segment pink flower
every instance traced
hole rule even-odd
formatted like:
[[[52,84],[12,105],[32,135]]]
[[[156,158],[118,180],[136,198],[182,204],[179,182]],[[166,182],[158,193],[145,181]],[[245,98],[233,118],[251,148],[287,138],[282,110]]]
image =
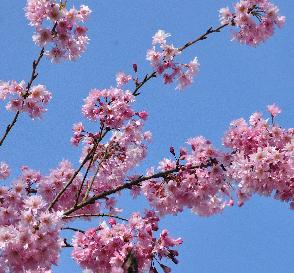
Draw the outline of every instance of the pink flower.
[[[123,72],[118,72],[120,73],[117,73],[116,77],[117,87],[120,88],[124,85],[128,83],[132,78],[132,76],[131,75],[127,75]]]
[[[0,99],[5,99],[9,98],[9,102],[6,105],[6,110],[11,111],[17,112],[18,111],[23,112],[27,112],[32,119],[41,118],[42,114],[48,110],[44,107],[48,104],[52,97],[51,93],[47,90],[45,86],[42,85],[32,86],[28,93],[24,81],[18,83],[15,81],[5,82],[0,84]]]
[[[3,162],[0,162],[0,180],[3,180],[7,178],[10,174],[10,169],[7,163]]]
[[[275,26],[282,27],[285,22],[285,16],[279,16],[279,9],[267,0],[258,1],[254,0],[242,0],[234,6],[235,13],[231,13],[228,8],[224,8],[220,9],[219,14],[220,20],[222,24],[230,24],[239,28],[239,31],[233,34],[233,40],[236,40],[240,42],[251,46],[255,46],[263,42],[273,35]]]
[[[267,108],[268,112],[270,113],[272,117],[276,117],[277,115],[281,113],[281,109],[275,104],[271,104],[273,105],[268,105]]]
[[[72,255],[75,260],[84,268],[91,271],[104,273],[115,272],[125,272],[127,264],[125,261],[133,256],[138,266],[138,273],[142,273],[151,268],[153,259],[160,260],[166,258],[175,261],[175,257],[179,253],[172,248],[182,243],[177,239],[176,240],[168,236],[166,229],[158,239],[154,236],[157,229],[159,219],[153,211],[146,211],[144,218],[138,213],[134,213],[130,218],[128,222],[123,224],[114,222],[109,226],[104,222],[100,224],[97,228],[90,229],[84,233],[76,233],[75,237],[73,241],[74,249]],[[166,265],[161,265],[165,272],[172,272]],[[154,267],[153,272],[157,272]]]
[[[193,82],[193,78],[199,71],[199,63],[197,58],[195,58],[190,62],[181,64],[174,61],[175,57],[181,53],[179,49],[167,43],[166,39],[171,36],[169,33],[165,33],[163,30],[159,30],[153,37],[152,48],[147,50],[146,59],[150,62],[151,66],[155,69],[156,73],[163,76],[163,82],[166,84],[170,84],[177,80],[178,82],[176,89],[182,90]],[[159,45],[160,52],[156,50],[156,45]]]
[[[158,30],[158,32],[152,37],[153,41],[152,39],[152,45],[161,44],[159,45],[166,44],[166,39],[172,35],[170,33],[166,33],[166,32],[162,30]]]
[[[27,0],[27,4],[25,8],[27,18],[32,26],[34,26],[36,32],[33,36],[33,41],[41,47],[46,46],[45,55],[49,57],[53,63],[57,63],[63,60],[76,60],[84,52],[89,41],[87,34],[87,28],[80,24],[83,23],[87,20],[91,12],[91,11],[86,5],[81,5],[80,9],[72,8],[69,10],[52,0]],[[47,28],[48,24],[48,20],[52,25],[51,29]],[[53,33],[53,25],[55,25]]]

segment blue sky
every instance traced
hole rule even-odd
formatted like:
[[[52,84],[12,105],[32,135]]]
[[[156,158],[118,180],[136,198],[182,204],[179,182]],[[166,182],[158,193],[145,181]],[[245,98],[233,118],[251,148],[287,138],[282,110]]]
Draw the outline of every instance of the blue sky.
[[[118,0],[112,1],[94,1],[71,1],[77,6],[82,3],[87,3],[94,12],[88,24],[90,41],[87,52],[77,62],[54,65],[47,60],[42,60],[39,71],[38,83],[45,84],[53,94],[53,99],[42,121],[32,121],[23,114],[0,152],[0,159],[8,162],[13,170],[13,176],[19,175],[19,166],[26,165],[41,170],[44,175],[62,159],[70,159],[77,167],[80,150],[72,147],[69,142],[72,124],[81,120],[80,110],[83,100],[91,88],[104,88],[115,85],[115,74],[119,71],[131,72],[131,65],[136,62],[142,74],[150,72],[151,68],[145,59],[146,50],[151,44],[151,38],[158,29],[164,29],[172,34],[170,41],[179,46],[201,34],[210,26],[218,26],[218,9],[229,5],[234,1],[216,0],[198,1],[194,0],[146,1],[139,0],[135,1]],[[231,120],[241,117],[248,118],[253,111],[265,111],[266,105],[276,102],[282,109],[284,114],[278,117],[279,124],[284,127],[293,127],[294,107],[294,79],[293,75],[294,61],[294,1],[284,0],[278,3],[282,14],[288,18],[283,30],[278,30],[270,40],[256,48],[252,48],[230,41],[230,33],[227,29],[190,48],[181,56],[181,60],[188,61],[197,55],[202,68],[193,86],[180,93],[174,90],[174,86],[164,86],[160,80],[156,79],[146,85],[138,98],[136,108],[145,109],[151,114],[145,128],[153,132],[153,140],[149,148],[148,157],[139,169],[142,173],[148,166],[155,166],[162,157],[169,155],[169,145],[180,147],[189,137],[202,135],[213,141],[217,147],[221,148],[221,139]],[[294,266],[293,252],[294,246],[294,212],[289,210],[287,205],[270,198],[255,197],[241,208],[235,207],[225,210],[223,214],[208,218],[201,218],[186,211],[176,217],[165,217],[161,223],[161,228],[168,228],[175,237],[183,237],[184,243],[180,249],[180,263],[175,267],[173,272],[198,273],[292,273]],[[0,80],[27,80],[31,72],[31,62],[38,55],[39,48],[34,45],[31,39],[33,29],[27,25],[23,10],[26,1],[2,0],[0,4],[0,27],[2,35],[0,42]],[[61,266],[53,272],[80,272],[79,268],[72,262],[66,250],[60,261]],[[144,200],[131,200],[128,194],[124,194],[120,203],[126,207],[125,215],[133,209],[141,210],[144,205]],[[0,103],[0,127],[2,132],[13,115],[4,110]]]

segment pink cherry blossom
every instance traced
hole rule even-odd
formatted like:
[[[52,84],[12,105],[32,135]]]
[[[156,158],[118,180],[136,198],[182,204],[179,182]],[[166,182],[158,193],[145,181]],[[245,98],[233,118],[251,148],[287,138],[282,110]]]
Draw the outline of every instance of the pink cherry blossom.
[[[199,72],[199,68],[200,66],[197,58],[195,58],[189,63],[180,64],[175,62],[175,57],[181,53],[179,49],[167,43],[166,39],[171,36],[169,33],[165,33],[163,30],[159,30],[153,37],[152,48],[147,50],[146,58],[158,74],[163,76],[163,81],[166,85],[174,82],[176,79],[178,82],[176,89],[181,90],[190,85],[193,81],[194,76]],[[158,44],[160,50],[158,52],[156,46]]]
[[[116,128],[121,127],[123,123],[134,115],[134,111],[131,109],[130,104],[134,101],[134,97],[130,91],[124,91],[120,89],[116,88],[111,88],[102,90],[94,89],[90,92],[89,96],[85,99],[85,103],[82,108],[82,112],[85,117],[93,121],[99,120],[101,124],[107,127],[112,128]]]
[[[278,7],[274,5],[267,0],[242,0],[234,6],[235,12],[233,13],[230,12],[229,8],[223,8],[219,10],[220,20],[222,24],[229,24],[235,26],[239,28],[239,32],[234,32],[233,39],[238,41],[241,43],[246,44],[251,46],[255,46],[263,42],[273,35],[275,26],[278,26],[280,29],[284,24],[285,20],[285,16],[280,16]]]
[[[86,5],[81,5],[80,9],[72,8],[68,10],[66,7],[52,0],[27,0],[27,4],[25,8],[27,18],[32,26],[34,26],[36,32],[33,36],[33,41],[38,45],[42,47],[45,46],[46,48],[45,54],[50,58],[52,62],[58,63],[62,60],[76,60],[86,49],[89,39],[87,36],[87,28],[80,24],[85,22],[91,13],[91,11]],[[47,20],[52,24],[51,28],[46,27],[48,24]]]
[[[3,180],[7,178],[10,174],[10,169],[7,163],[3,162],[0,162],[0,180]]]
[[[249,125],[242,119],[232,122],[231,127],[224,137],[224,145],[234,150],[231,159],[231,163],[228,167],[228,177],[237,183],[238,187],[238,192],[239,205],[241,205],[255,193],[267,196],[274,194],[276,199],[289,202],[291,207],[294,205],[293,195],[293,181],[294,173],[293,164],[294,152],[293,148],[294,138],[294,132],[293,128],[287,130],[280,128],[277,124],[270,126],[260,113],[255,113],[251,116]]]
[[[62,224],[61,218],[63,212],[46,212],[47,204],[41,196],[37,195],[31,195],[32,183],[36,183],[35,178],[37,178],[36,173],[26,168],[23,168],[22,174],[14,183],[12,188],[2,187],[0,189],[0,253],[0,258],[1,270],[18,273],[25,272],[50,272],[51,266],[57,263],[61,246],[64,244],[59,235]]]
[[[72,254],[73,258],[85,269],[103,273],[114,272],[124,272],[128,270],[129,262],[134,260],[138,266],[138,272],[142,273],[150,270],[153,266],[152,262],[154,258],[161,260],[164,258],[170,259],[175,262],[178,253],[172,248],[182,243],[181,239],[174,239],[170,237],[167,230],[163,230],[158,239],[156,239],[154,234],[157,229],[159,219],[153,211],[147,211],[143,218],[139,213],[134,213],[126,224],[121,224],[114,222],[109,226],[104,222],[97,227],[89,230],[84,234],[77,232],[73,241],[74,249]]]
[[[32,119],[41,118],[43,113],[47,111],[45,107],[50,101],[52,97],[51,93],[48,91],[44,85],[40,85],[32,86],[27,93],[27,88],[24,80],[19,83],[15,81],[11,81],[9,82],[0,82],[0,99],[4,100],[9,99],[8,103],[6,104],[6,108],[8,111],[21,112],[27,112]]]
[[[214,149],[211,143],[203,137],[198,137],[187,140],[192,152],[184,154],[182,148],[182,155],[178,160],[164,159],[159,163],[159,171],[166,171],[179,169],[163,178],[157,179],[153,179],[146,181],[143,185],[143,192],[152,206],[162,215],[169,214],[176,214],[185,208],[189,208],[194,212],[200,215],[209,216],[221,212],[229,203],[231,198],[230,193],[230,187],[226,180],[226,174],[225,169],[226,164],[223,159],[226,155]],[[146,175],[151,175],[155,171],[150,169]]]
[[[277,105],[273,104],[272,105],[268,105],[267,108],[268,112],[270,113],[272,117],[276,117],[277,115],[281,113],[281,110]]]
[[[124,85],[125,85],[133,78],[129,75],[127,75],[123,72],[118,72],[120,73],[117,73],[116,77],[117,87],[120,88]]]

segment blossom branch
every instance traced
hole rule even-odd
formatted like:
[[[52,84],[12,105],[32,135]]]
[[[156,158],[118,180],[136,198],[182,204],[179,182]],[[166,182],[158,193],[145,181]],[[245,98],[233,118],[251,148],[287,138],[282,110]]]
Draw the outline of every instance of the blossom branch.
[[[30,80],[27,85],[26,92],[23,96],[24,100],[25,99],[28,97],[30,89],[34,81],[38,76],[38,74],[36,71],[39,64],[44,55],[45,50],[44,47],[43,47],[40,52],[38,57],[36,61],[35,59],[32,64],[32,71]],[[2,137],[0,141],[0,145],[1,147],[4,142],[9,133],[12,129],[16,123],[20,114],[20,111],[18,110],[15,115],[11,123],[7,125],[5,132]]]
[[[111,190],[106,191],[98,195],[93,196],[87,200],[81,202],[81,203],[74,207],[64,212],[64,215],[67,216],[76,211],[90,204],[92,204],[97,200],[102,199],[108,196],[121,191],[125,189],[132,189],[132,187],[140,185],[143,182],[152,179],[158,178],[162,178],[166,177],[171,174],[176,173],[184,169],[190,169],[205,168],[210,167],[218,163],[217,162],[216,160],[210,160],[209,162],[205,164],[201,164],[196,166],[192,166],[188,168],[184,166],[177,166],[177,167],[170,170],[161,172],[148,176],[141,176],[138,178],[126,183],[119,186]]]
[[[27,85],[25,94],[23,94],[23,98],[25,101],[30,94],[30,90],[35,80],[38,76],[38,73],[36,72],[39,64],[44,55],[45,51],[45,48],[44,45],[41,49],[37,59],[33,61],[32,66],[32,71],[30,79]],[[0,141],[0,145],[1,147],[4,142],[9,133],[12,129],[16,123],[20,114],[20,110],[18,110],[15,115],[11,123],[7,125],[5,132],[2,137]],[[57,24],[57,22],[55,22],[54,26],[53,26],[51,31],[51,35],[54,35],[56,30]],[[64,4],[62,0],[60,2],[60,9],[65,8],[67,3],[67,1],[64,2]],[[23,106],[24,102],[24,100],[22,103]]]
[[[200,41],[207,39],[210,34],[219,32],[224,28],[230,24],[228,23],[227,23],[215,28],[211,27],[204,33],[198,37],[194,40],[188,42],[184,45],[182,47],[178,48],[178,51],[181,52],[188,48],[189,47]],[[136,87],[132,94],[135,96],[137,96],[141,93],[138,92],[148,81],[157,76],[157,72],[155,71],[154,70],[151,74],[147,74],[144,78],[142,82],[138,83],[137,81],[136,83]]]

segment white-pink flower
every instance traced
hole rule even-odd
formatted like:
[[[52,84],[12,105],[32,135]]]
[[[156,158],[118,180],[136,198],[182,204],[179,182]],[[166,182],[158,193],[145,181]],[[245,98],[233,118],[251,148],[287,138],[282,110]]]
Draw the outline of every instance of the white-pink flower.
[[[10,174],[10,169],[8,164],[4,162],[0,162],[0,180],[3,180],[7,178]]]

